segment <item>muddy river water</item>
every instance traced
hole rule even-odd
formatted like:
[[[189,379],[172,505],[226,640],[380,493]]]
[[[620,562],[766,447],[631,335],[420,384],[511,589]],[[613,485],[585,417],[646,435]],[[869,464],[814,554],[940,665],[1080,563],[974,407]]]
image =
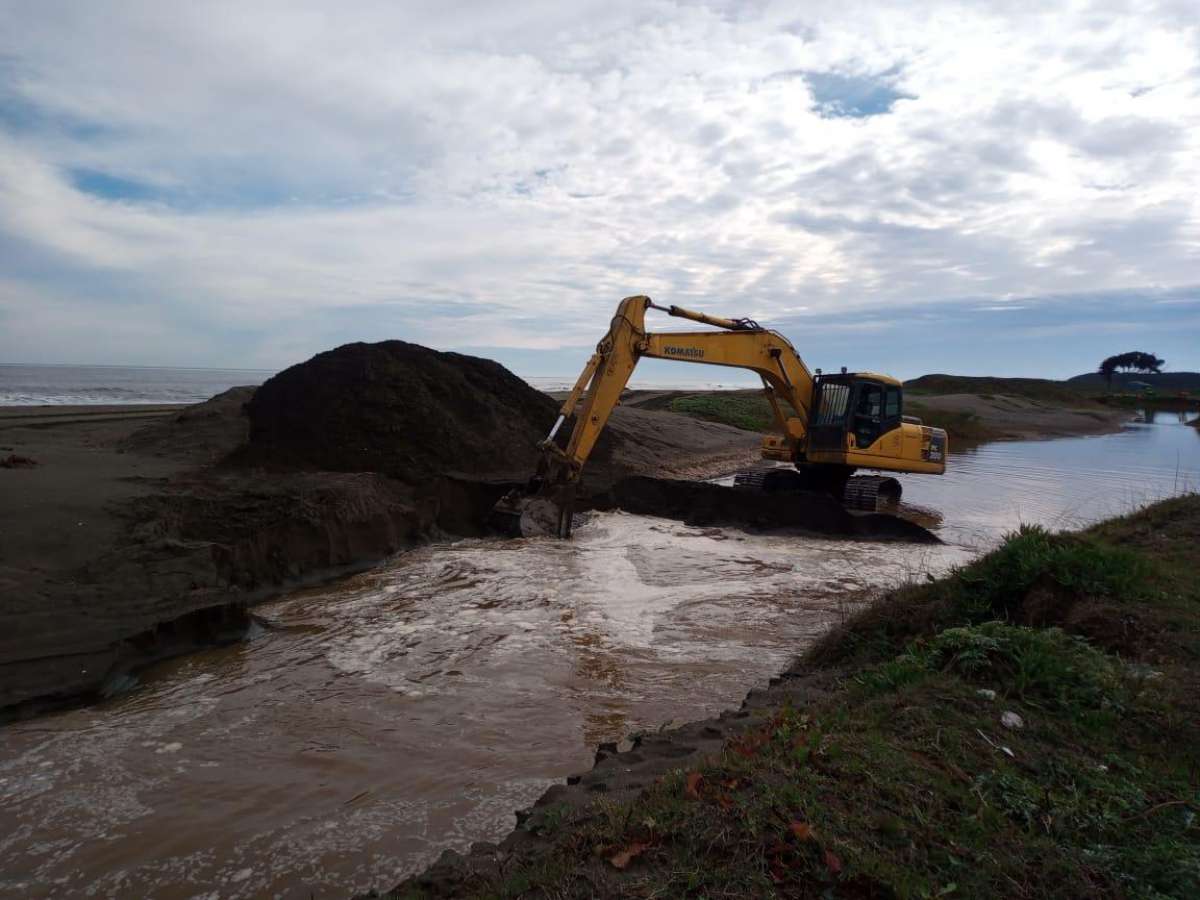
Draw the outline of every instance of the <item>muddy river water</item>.
[[[785,666],[808,642],[880,589],[965,562],[1022,522],[1073,527],[1200,485],[1200,432],[1162,414],[1111,436],[987,445],[953,457],[945,478],[905,478],[907,511],[934,526],[947,544],[935,547],[751,535],[616,513],[598,515],[569,542],[461,540],[411,551],[364,575],[281,598],[256,609],[264,623],[238,645],[193,655],[158,666],[104,704],[0,728],[0,896],[343,897],[372,887],[385,889],[448,849],[502,836],[513,826],[513,811],[531,803],[550,783],[589,767],[595,742],[718,713]]]

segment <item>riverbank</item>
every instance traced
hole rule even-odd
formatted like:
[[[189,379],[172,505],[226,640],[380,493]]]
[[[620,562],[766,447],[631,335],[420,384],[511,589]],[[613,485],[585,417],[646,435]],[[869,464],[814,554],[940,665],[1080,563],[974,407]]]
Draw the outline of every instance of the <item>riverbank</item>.
[[[256,388],[235,388],[194,406],[6,407],[0,410],[0,459],[15,461],[0,469],[0,672],[0,715],[9,718],[100,697],[120,685],[123,675],[162,658],[242,637],[253,605],[288,590],[364,569],[397,552],[441,535],[477,536],[487,511],[509,484],[475,481],[446,471],[417,485],[378,472],[231,464],[227,460],[247,444],[252,426],[245,409]],[[590,485],[599,490],[628,475],[692,478],[724,474],[756,460],[758,439],[733,428],[650,411],[618,410],[607,440],[589,469]],[[533,439],[527,447],[532,472]]]
[[[165,657],[238,638],[249,624],[247,607],[281,589],[364,566],[404,546],[420,532],[422,511],[409,493],[379,477],[295,472],[264,478],[258,472],[223,469],[218,462],[245,439],[247,428],[242,407],[253,388],[235,389],[192,407],[6,408],[0,416],[0,445],[30,464],[0,473],[0,581],[6,600],[0,607],[0,709],[9,717],[104,695],[128,671]]]
[[[767,689],[751,692],[739,710],[673,731],[634,736],[621,745],[601,745],[593,770],[547,791],[502,844],[476,846],[466,858],[449,852],[434,867],[390,892],[393,897],[551,896],[980,896],[1057,897],[1194,896],[1200,881],[1200,781],[1200,549],[1200,496],[1189,494],[1074,534],[1025,528],[994,551],[945,579],[894,590],[831,633]]]
[[[905,413],[921,418],[925,424],[946,429],[953,447],[1002,440],[1024,440],[1115,433],[1132,415],[1130,410],[1106,405],[1092,396],[1067,389],[1043,391],[1040,397],[1018,392],[1029,389],[1022,379],[987,379],[991,382],[1019,382],[1018,387],[1000,388],[1010,393],[967,390],[956,381],[930,383],[923,387],[919,378],[915,389],[906,387]],[[762,433],[773,428],[772,411],[761,390],[715,391],[640,391],[628,391],[621,402],[628,407],[666,411]]]

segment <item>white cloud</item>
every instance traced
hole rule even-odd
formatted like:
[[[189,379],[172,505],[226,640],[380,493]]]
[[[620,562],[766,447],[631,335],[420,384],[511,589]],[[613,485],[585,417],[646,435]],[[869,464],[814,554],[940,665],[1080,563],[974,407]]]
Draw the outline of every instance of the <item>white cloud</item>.
[[[321,349],[336,336],[400,336],[441,346],[560,347],[592,343],[618,298],[633,292],[765,321],[807,310],[881,309],[918,301],[970,302],[1023,295],[1194,284],[1200,271],[1200,34],[1186,3],[930,4],[904,11],[893,4],[656,3],[434,4],[169,4],[0,4],[0,260],[9,276],[0,286],[0,312],[17,319],[40,297],[118,344],[132,332],[112,324],[135,302],[168,356],[204,333],[241,335],[235,360],[214,341],[211,362],[273,365]],[[862,84],[881,78],[900,95],[888,113],[861,118],[825,116],[802,72],[830,72]],[[56,330],[32,317],[0,337],[0,354],[16,355],[34,343],[51,359],[68,350]],[[80,189],[88,174],[140,184],[137,197],[97,196]]]

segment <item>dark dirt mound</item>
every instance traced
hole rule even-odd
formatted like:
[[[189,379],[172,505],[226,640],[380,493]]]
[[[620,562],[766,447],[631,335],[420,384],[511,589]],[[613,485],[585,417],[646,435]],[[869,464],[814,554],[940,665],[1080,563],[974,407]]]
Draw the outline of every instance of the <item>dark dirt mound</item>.
[[[250,442],[237,460],[251,464],[335,471],[374,471],[416,484],[437,473],[456,472],[480,478],[528,478],[536,462],[536,443],[545,436],[555,417],[555,402],[492,360],[435,350],[394,339],[374,344],[354,343],[324,352],[267,380],[246,406],[250,421]]]
[[[219,460],[246,442],[249,434],[249,421],[245,413],[245,406],[255,393],[256,388],[251,385],[231,388],[203,402],[188,407],[169,417],[149,424],[125,438],[119,445],[121,450],[201,463]]]
[[[608,492],[593,499],[591,505],[598,509],[620,508],[627,512],[678,519],[690,525],[735,525],[757,530],[776,530],[793,529],[829,535],[875,539],[897,539],[938,544],[939,539],[926,529],[906,520],[883,514],[853,515],[837,501],[825,493],[799,491],[768,494],[702,482],[663,479],[637,476],[621,480]]]

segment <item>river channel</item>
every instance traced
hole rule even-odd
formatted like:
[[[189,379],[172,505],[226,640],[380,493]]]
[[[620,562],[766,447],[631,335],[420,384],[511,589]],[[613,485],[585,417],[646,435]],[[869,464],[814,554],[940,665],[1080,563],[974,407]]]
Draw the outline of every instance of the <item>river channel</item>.
[[[284,597],[255,609],[263,622],[243,643],[160,664],[107,702],[0,728],[0,895],[18,897],[338,897],[389,886],[435,859],[443,850],[500,838],[513,826],[513,811],[531,803],[550,783],[589,767],[595,742],[718,713],[776,673],[819,634],[882,589],[964,563],[1024,522],[1073,528],[1200,485],[1200,433],[1172,412],[1108,436],[992,444],[952,456],[946,477],[905,478],[905,511],[934,527],[946,543],[936,547],[752,535],[617,513],[597,515],[570,542],[469,540],[428,546],[396,557],[370,573]]]

